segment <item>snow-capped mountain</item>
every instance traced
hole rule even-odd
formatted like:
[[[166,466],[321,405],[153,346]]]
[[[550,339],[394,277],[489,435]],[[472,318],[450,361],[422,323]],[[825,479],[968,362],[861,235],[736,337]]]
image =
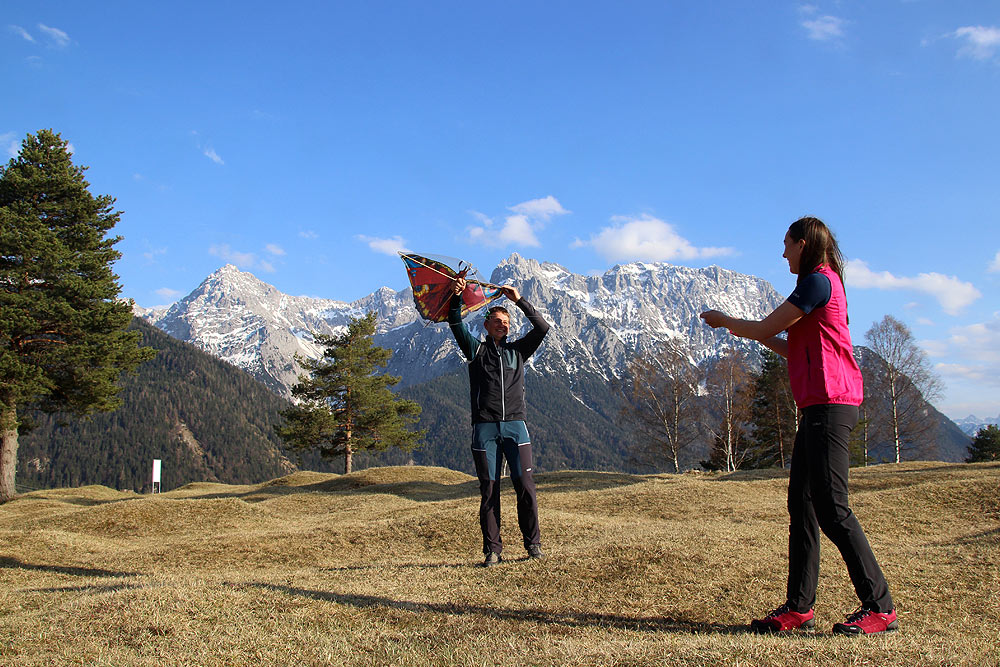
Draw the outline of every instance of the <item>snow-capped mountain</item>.
[[[704,325],[698,316],[704,309],[717,308],[738,317],[759,319],[779,305],[783,299],[767,281],[716,267],[694,269],[662,263],[633,263],[615,266],[600,276],[582,276],[553,263],[542,263],[513,254],[493,271],[490,282],[515,285],[553,326],[532,362],[543,372],[562,374],[570,380],[581,374],[609,379],[619,377],[631,358],[654,349],[660,341],[681,337],[690,342],[694,363],[717,356],[726,345],[750,345]],[[375,343],[394,351],[388,372],[402,376],[401,386],[415,385],[453,370],[463,362],[446,324],[424,324],[413,306],[411,290],[397,291],[384,287],[355,302],[288,295],[229,264],[212,274],[194,291],[165,311],[137,310],[136,314],[167,332],[251,373],[276,391],[287,396],[300,371],[294,361],[295,354],[316,358],[321,352],[312,335],[342,333],[350,319],[374,310],[379,318]],[[512,316],[515,338],[528,323],[515,307]],[[481,315],[472,315],[467,321],[474,334],[483,335]]]
[[[982,419],[974,415],[970,415],[965,418],[954,420],[956,425],[966,434],[974,437],[979,430],[987,426],[1000,424],[1000,414],[996,418],[988,419]]]

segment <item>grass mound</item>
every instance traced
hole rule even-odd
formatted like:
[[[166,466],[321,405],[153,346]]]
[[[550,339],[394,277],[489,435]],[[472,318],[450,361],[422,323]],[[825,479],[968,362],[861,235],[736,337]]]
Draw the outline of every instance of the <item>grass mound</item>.
[[[477,480],[458,472],[426,467],[379,468],[343,475],[298,472],[260,485],[193,484],[158,496],[140,496],[97,487],[32,492],[0,508],[0,665],[110,664],[527,665],[760,665],[817,664],[1000,665],[1000,464],[906,463],[852,471],[852,501],[886,574],[900,613],[901,632],[862,640],[832,637],[828,630],[857,604],[837,550],[824,540],[816,614],[820,632],[776,637],[747,634],[746,621],[783,600],[787,535],[784,472],[650,476],[570,471],[537,475],[545,560],[528,562],[521,548],[510,481],[503,480],[504,565],[480,569]]]

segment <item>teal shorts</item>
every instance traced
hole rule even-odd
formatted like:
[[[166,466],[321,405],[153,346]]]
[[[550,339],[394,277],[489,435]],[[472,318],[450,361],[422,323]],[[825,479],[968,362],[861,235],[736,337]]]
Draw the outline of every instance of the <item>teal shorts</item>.
[[[532,459],[529,435],[524,421],[480,422],[473,425],[473,435],[472,450],[477,472],[477,477],[494,481],[500,479],[503,468],[503,459],[507,460],[511,476],[517,478],[530,477],[532,470]]]

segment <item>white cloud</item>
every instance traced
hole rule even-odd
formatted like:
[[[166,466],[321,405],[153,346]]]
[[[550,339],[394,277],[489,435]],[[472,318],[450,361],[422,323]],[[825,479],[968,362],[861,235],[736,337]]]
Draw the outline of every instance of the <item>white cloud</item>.
[[[523,215],[528,218],[546,221],[550,220],[553,216],[562,215],[569,213],[552,195],[543,198],[531,200],[510,207],[510,210],[517,214]]]
[[[156,290],[153,292],[162,298],[170,300],[174,300],[182,294],[181,292],[173,289],[164,287]]]
[[[235,265],[240,268],[249,269],[255,268],[257,264],[257,256],[253,253],[245,253],[234,250],[226,243],[221,245],[214,245],[209,248],[209,253]]]
[[[142,256],[146,259],[147,263],[151,263],[155,262],[157,257],[161,255],[165,255],[167,252],[167,247],[162,247],[154,248],[149,246],[147,241],[147,250],[142,253]]]
[[[269,253],[276,256],[282,256],[286,255],[285,250],[276,244],[270,243],[265,246],[265,250]]]
[[[21,147],[21,143],[17,141],[13,132],[0,135],[0,145],[10,158],[15,158],[19,154]]]
[[[949,361],[936,364],[934,368],[944,377],[960,381],[976,381],[1000,387],[1000,314],[995,314],[990,321],[952,328],[949,332],[949,337],[943,340],[922,344],[931,356],[949,356]]]
[[[208,148],[203,151],[204,155],[217,164],[223,165],[225,164],[223,160],[216,152],[213,148]]]
[[[1000,387],[1000,313],[994,313],[987,321],[949,328],[946,338],[919,341],[919,345],[932,358],[940,360],[932,367],[946,383],[947,404],[938,407],[951,416],[968,414],[989,415],[996,414]]]
[[[647,214],[637,217],[616,216],[611,219],[612,226],[603,228],[597,235],[593,236],[587,241],[578,240],[573,243],[573,247],[591,246],[608,261],[666,261],[678,259],[686,260],[736,254],[732,248],[716,247],[698,248],[679,235],[671,224]]]
[[[270,262],[265,260],[261,260],[259,264],[259,268],[268,273],[275,273],[276,271],[275,266]]]
[[[551,195],[546,197],[523,202],[507,208],[514,214],[505,217],[502,226],[498,227],[493,219],[476,211],[469,212],[478,219],[480,224],[469,228],[469,239],[475,242],[494,247],[502,247],[510,245],[516,245],[532,247],[541,247],[537,234],[553,217],[570,213]]]
[[[846,24],[846,20],[830,15],[826,15],[813,18],[809,18],[802,21],[801,25],[806,29],[809,39],[816,41],[831,41],[839,39],[844,36],[844,27]]]
[[[992,58],[1000,48],[1000,27],[967,26],[959,28],[948,36],[963,41],[963,45],[959,48],[958,55],[979,60],[987,60]]]
[[[57,48],[63,48],[69,45],[71,41],[67,33],[57,28],[47,26],[39,22],[38,27],[49,39]]]
[[[980,292],[970,283],[961,281],[955,277],[932,272],[919,274],[915,277],[897,277],[887,271],[879,272],[872,271],[864,260],[851,260],[846,271],[846,278],[851,287],[870,288],[888,290],[911,290],[930,295],[935,298],[946,313],[953,315],[957,314],[964,308],[982,296]]]
[[[310,230],[303,230],[298,233],[298,236],[305,239],[310,240],[318,239],[319,235],[315,232]]]
[[[27,41],[33,43],[36,41],[33,36],[29,33],[23,27],[16,25],[9,25],[9,30],[15,34],[21,37]]]
[[[1000,252],[999,250],[991,263],[988,268],[988,272],[994,273],[996,272],[1000,272]]]
[[[951,329],[948,343],[954,347],[964,356],[989,364],[1000,364],[1000,316],[995,314],[991,320]],[[997,379],[1000,383],[1000,374]]]
[[[407,243],[403,238],[398,235],[390,238],[383,238],[371,237],[363,235],[357,235],[355,238],[363,242],[367,243],[370,249],[376,252],[388,255],[394,256],[399,252],[408,252]]]

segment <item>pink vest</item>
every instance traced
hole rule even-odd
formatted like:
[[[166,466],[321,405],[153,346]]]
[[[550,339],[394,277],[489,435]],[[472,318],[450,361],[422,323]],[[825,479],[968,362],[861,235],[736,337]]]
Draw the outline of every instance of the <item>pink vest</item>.
[[[788,367],[792,392],[797,406],[801,409],[814,405],[827,404],[860,405],[863,399],[863,379],[858,365],[853,355],[853,348],[847,323],[846,298],[842,282],[834,271],[824,264],[815,270],[827,277],[831,284],[831,297],[827,304],[810,312],[788,329]]]

